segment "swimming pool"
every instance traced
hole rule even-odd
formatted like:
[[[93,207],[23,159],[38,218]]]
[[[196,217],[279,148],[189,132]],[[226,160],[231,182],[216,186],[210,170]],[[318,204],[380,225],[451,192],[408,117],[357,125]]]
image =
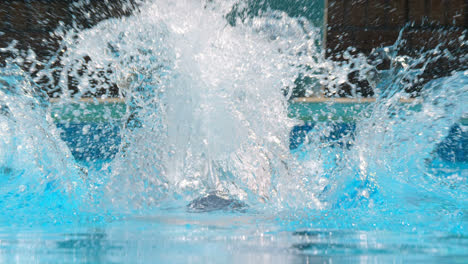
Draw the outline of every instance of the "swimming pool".
[[[1,229],[1,250],[2,262],[41,263],[128,263],[169,262],[173,263],[200,262],[214,263],[263,262],[279,263],[312,262],[345,262],[356,263],[381,262],[465,262],[467,246],[463,226],[467,223],[462,209],[429,206],[423,201],[419,201],[423,206],[417,210],[388,208],[384,215],[364,211],[360,208],[313,210],[297,210],[280,213],[253,206],[241,211],[227,209],[206,213],[191,212],[187,210],[187,201],[167,202],[149,212],[109,214],[98,212],[77,212],[75,208],[65,212],[60,205],[51,209],[45,208],[25,212],[18,208],[9,208],[14,212],[19,212],[24,215],[11,216],[10,220],[5,219]],[[73,123],[57,121],[61,135],[79,164],[90,168],[98,167],[115,157],[121,142],[120,127],[98,120],[83,120]],[[467,162],[466,147],[468,136],[463,124],[455,124],[445,138],[436,148],[436,159],[434,167],[444,167],[440,177],[459,171],[466,177]],[[356,124],[351,121],[343,123],[335,123],[327,136],[320,139],[323,144],[331,144],[335,149],[343,151],[352,148],[352,144],[343,144],[342,139],[356,130]],[[324,124],[307,122],[292,128],[290,135],[290,150],[300,156],[307,155],[307,151],[302,150],[307,143],[306,134],[316,127]],[[291,106],[292,110],[309,105]],[[442,216],[439,210],[447,210]],[[65,214],[61,220],[59,214]],[[307,119],[306,115],[299,119]]]
[[[233,23],[226,22],[226,15],[233,7],[231,2],[165,1],[147,1],[138,13],[130,17],[106,20],[94,27],[63,32],[63,48],[34,74],[17,67],[26,60],[34,61],[33,56],[14,55],[0,70],[0,218],[0,262],[35,263],[136,263],[168,262],[173,263],[304,262],[347,263],[390,262],[467,262],[467,212],[468,142],[467,122],[468,70],[461,70],[427,82],[416,98],[406,89],[419,81],[424,65],[440,53],[437,49],[412,57],[395,52],[406,43],[402,40],[382,50],[392,63],[389,69],[379,70],[361,55],[349,56],[350,63],[336,63],[326,58],[318,45],[322,38],[320,29],[302,18],[271,10]],[[346,81],[347,75],[357,69],[364,72],[376,95],[373,100],[357,97],[354,103],[334,97],[332,89]],[[319,85],[329,86],[331,99],[313,103],[296,102],[290,97],[298,75],[314,78],[312,91]],[[110,90],[113,85],[118,86],[121,100],[109,99],[106,93],[100,98],[79,100],[87,95]],[[43,90],[47,78],[59,78],[47,92],[61,96],[51,100]]]

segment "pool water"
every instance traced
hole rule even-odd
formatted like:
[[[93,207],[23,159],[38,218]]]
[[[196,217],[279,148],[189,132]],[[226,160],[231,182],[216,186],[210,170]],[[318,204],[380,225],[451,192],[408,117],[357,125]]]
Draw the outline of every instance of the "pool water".
[[[420,52],[412,57],[398,52],[406,43],[402,38],[381,52],[391,62],[388,70],[381,70],[363,55],[342,54],[350,61],[338,63],[327,58],[321,48],[322,32],[312,19],[269,9],[252,12],[252,1],[194,1],[147,0],[132,16],[106,20],[89,29],[73,28],[55,32],[63,37],[62,48],[46,62],[35,61],[35,56],[22,54],[12,46],[1,50],[12,54],[0,71],[0,261],[6,263],[187,263],[251,263],[260,262],[283,263],[461,262],[468,262],[468,188],[467,120],[468,70],[462,69],[426,83],[416,99],[406,91],[419,82],[425,66],[437,56],[449,56],[437,49]],[[295,103],[290,94],[298,79],[306,76],[312,80],[307,90],[313,95],[323,85],[330,88],[330,98],[356,69],[372,85],[376,102],[345,104],[334,101],[315,103]],[[119,88],[121,102],[114,103],[107,98],[115,87]],[[85,104],[78,99],[96,93],[104,95]],[[61,97],[50,100],[44,89]]]
[[[66,124],[58,123],[57,126],[61,133],[61,137],[68,145],[74,157],[78,160],[83,162],[90,161],[108,160],[113,158],[117,154],[119,146],[121,142],[119,126],[103,123],[67,123]],[[467,162],[468,156],[467,150],[468,142],[468,133],[464,124],[456,124],[451,127],[449,134],[435,148],[438,158],[445,162],[453,162],[462,164]],[[290,144],[289,148],[293,151],[306,142],[307,133],[313,129],[316,124],[313,122],[305,122],[304,124],[295,126],[291,129],[290,136]],[[325,142],[334,143],[342,147],[344,146],[340,140],[344,135],[352,134],[355,129],[355,124],[350,121],[345,123],[335,123],[332,128],[331,133],[322,139]],[[89,131],[83,135],[83,129]],[[351,147],[351,144],[346,144],[347,148]]]
[[[41,225],[14,223],[10,226],[3,226],[0,232],[1,262],[36,263],[145,263],[153,262],[188,263],[236,263],[243,262],[294,263],[298,262],[327,263],[417,262],[438,263],[445,262],[462,263],[467,261],[468,240],[463,227],[468,222],[462,211],[453,217],[459,230],[443,230],[450,226],[443,223],[423,223],[427,221],[442,221],[434,210],[427,206],[419,211],[409,212],[399,211],[389,212],[389,219],[373,221],[371,215],[366,217],[350,209],[344,212],[322,211],[294,212],[295,216],[275,214],[253,208],[240,212],[223,210],[207,213],[192,213],[187,210],[186,203],[179,202],[165,205],[149,214],[125,215],[121,216],[90,214],[89,219],[79,222],[42,223]],[[58,126],[62,131],[61,137],[67,144],[78,162],[87,166],[100,166],[115,156],[118,150],[114,147],[120,145],[119,128],[108,124],[78,123]],[[447,169],[467,171],[468,167],[466,154],[468,134],[459,123],[451,129],[449,135],[437,147],[438,164]],[[304,143],[306,132],[313,129],[314,123],[294,127],[290,135],[291,151],[295,151]],[[355,131],[355,124],[343,123],[334,125],[333,133],[321,140],[326,143],[339,142],[341,136]],[[335,148],[348,149],[351,145],[335,144]],[[87,127],[87,133],[83,134],[83,127]],[[413,217],[423,219],[414,221]]]
[[[319,229],[300,229],[294,231],[278,227],[274,220],[253,214],[235,215],[224,214],[200,215],[192,215],[167,211],[158,215],[113,222],[105,225],[92,225],[76,227],[63,227],[23,229],[21,233],[15,230],[2,229],[2,262],[37,263],[136,263],[160,262],[181,263],[237,263],[241,262],[252,263],[260,262],[279,263],[315,262],[322,263],[364,263],[383,262],[400,263],[404,262],[451,263],[465,263],[466,259],[467,237],[443,234],[420,234],[408,232],[327,230]]]

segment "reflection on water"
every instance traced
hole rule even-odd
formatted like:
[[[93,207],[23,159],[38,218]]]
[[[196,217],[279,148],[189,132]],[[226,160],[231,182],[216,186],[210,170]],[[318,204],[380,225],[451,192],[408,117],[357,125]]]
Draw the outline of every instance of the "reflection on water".
[[[296,231],[292,232],[277,230],[275,226],[266,224],[256,225],[254,220],[226,226],[217,226],[215,222],[223,223],[230,218],[235,220],[236,216],[212,216],[208,219],[190,223],[188,219],[186,223],[174,224],[164,223],[163,217],[170,221],[171,216],[165,216],[114,223],[104,228],[78,228],[85,232],[67,233],[53,232],[46,230],[6,236],[2,235],[0,250],[3,263],[13,259],[17,262],[61,263],[146,263],[158,260],[158,262],[183,263],[190,262],[207,263],[254,263],[258,262],[281,263],[311,262],[328,263],[344,262],[348,263],[389,262],[425,262],[429,263],[452,262],[463,262],[467,260],[465,253],[468,246],[468,238],[461,236],[449,236],[434,234],[418,235],[406,233],[325,230]],[[173,216],[180,220],[185,216]]]

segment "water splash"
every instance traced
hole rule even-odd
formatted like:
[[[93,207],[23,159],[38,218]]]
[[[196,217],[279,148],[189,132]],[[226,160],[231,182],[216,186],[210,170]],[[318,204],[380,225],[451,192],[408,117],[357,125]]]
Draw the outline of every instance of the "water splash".
[[[292,189],[303,188],[295,170],[296,165],[289,152],[288,132],[294,123],[287,115],[288,101],[281,91],[286,87],[292,87],[304,64],[319,64],[313,56],[318,53],[315,42],[321,35],[303,19],[292,19],[280,12],[271,12],[247,21],[234,27],[229,25],[224,17],[230,6],[208,4],[204,6],[195,1],[165,2],[147,2],[138,15],[124,19],[106,21],[89,30],[82,31],[68,38],[75,40],[61,61],[72,62],[64,68],[65,73],[77,72],[79,67],[75,63],[85,57],[89,58],[86,65],[91,72],[98,68],[105,72],[112,72],[108,78],[115,81],[119,86],[128,106],[122,134],[124,142],[120,153],[110,165],[109,197],[121,206],[128,202],[130,207],[157,203],[164,199],[172,199],[175,194],[190,199],[215,191],[227,193],[239,199],[256,203],[284,199]],[[86,94],[88,87],[79,85],[79,94]],[[88,83],[80,74],[81,82]],[[286,199],[291,203],[295,199]]]
[[[68,219],[68,214],[57,215],[53,212],[58,210],[72,214],[83,200],[86,194],[86,170],[77,165],[64,142],[60,140],[56,128],[47,112],[47,100],[38,87],[20,68],[12,65],[2,69],[0,79],[0,172],[2,179],[2,186],[0,190],[1,203],[3,210],[2,221],[15,223],[21,219],[32,222],[42,219],[46,221],[56,221],[60,222],[62,217]],[[43,213],[48,210],[50,214]]]
[[[349,62],[339,63],[326,59],[319,46],[321,37],[320,30],[302,18],[292,18],[279,11],[268,11],[230,24],[225,17],[237,2],[185,1],[150,1],[143,3],[133,16],[105,21],[90,29],[65,31],[62,53],[36,74],[36,80],[48,76],[58,75],[61,79],[53,89],[62,91],[60,100],[66,104],[79,97],[104,91],[102,98],[107,98],[113,85],[117,85],[127,107],[126,116],[121,120],[114,120],[110,114],[105,119],[120,124],[122,142],[114,160],[85,174],[80,171],[64,144],[58,138],[51,122],[44,119],[44,106],[33,97],[23,92],[5,97],[4,102],[20,123],[28,126],[25,136],[12,129],[13,120],[7,115],[2,116],[5,154],[1,157],[9,167],[19,168],[18,162],[39,159],[27,172],[33,177],[49,175],[62,186],[71,186],[64,193],[71,196],[75,192],[93,198],[97,208],[81,207],[86,212],[103,208],[119,212],[144,212],[182,202],[184,206],[194,199],[217,193],[259,210],[266,208],[275,212],[282,211],[311,225],[309,214],[313,217],[324,212],[335,214],[335,218],[321,224],[328,226],[349,224],[337,218],[348,215],[356,221],[373,218],[384,227],[398,211],[419,212],[429,207],[433,210],[452,208],[463,210],[466,203],[466,170],[456,168],[454,174],[441,178],[434,150],[451,129],[466,113],[463,103],[467,98],[467,72],[463,71],[427,84],[419,100],[409,104],[401,104],[399,99],[412,97],[404,90],[417,81],[424,68],[437,54],[444,56],[437,49],[414,57],[400,56],[394,51],[401,42],[382,50],[392,63],[389,71],[379,71],[362,55],[345,54]],[[334,144],[323,141],[336,124],[333,109],[328,109],[329,122],[318,125],[308,134],[309,142],[293,153],[289,149],[289,130],[300,121],[288,117],[288,100],[298,77],[306,75],[315,80],[317,86],[326,85],[331,95],[338,92],[334,89],[347,81],[348,73],[359,70],[373,87],[378,100],[356,117],[356,130]],[[42,140],[28,142],[29,157],[8,155],[14,151],[13,141],[27,140],[31,135],[40,136]],[[51,163],[50,172],[44,174],[41,165]],[[36,190],[45,197],[50,197],[46,190]],[[51,67],[58,60],[62,67]],[[30,112],[31,121],[22,116]],[[69,89],[71,83],[75,85],[76,92]],[[86,197],[72,201],[85,201]]]

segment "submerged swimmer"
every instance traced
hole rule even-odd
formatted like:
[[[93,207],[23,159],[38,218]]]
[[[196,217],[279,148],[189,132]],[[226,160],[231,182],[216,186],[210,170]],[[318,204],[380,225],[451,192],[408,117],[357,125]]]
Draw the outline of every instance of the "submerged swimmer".
[[[221,211],[219,210],[226,211],[241,212],[245,212],[248,207],[247,204],[239,200],[224,195],[218,192],[212,192],[204,196],[197,198],[190,202],[187,206],[187,211],[197,213],[204,212]]]

